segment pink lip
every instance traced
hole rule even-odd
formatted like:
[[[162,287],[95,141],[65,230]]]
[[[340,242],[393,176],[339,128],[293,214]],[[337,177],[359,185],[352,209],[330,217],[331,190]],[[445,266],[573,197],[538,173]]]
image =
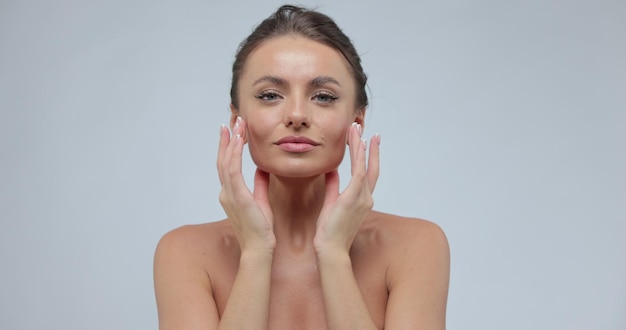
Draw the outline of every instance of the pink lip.
[[[320,144],[313,140],[306,137],[300,136],[289,136],[280,139],[276,143],[279,147],[281,149],[285,151],[292,152],[306,152],[311,150]]]

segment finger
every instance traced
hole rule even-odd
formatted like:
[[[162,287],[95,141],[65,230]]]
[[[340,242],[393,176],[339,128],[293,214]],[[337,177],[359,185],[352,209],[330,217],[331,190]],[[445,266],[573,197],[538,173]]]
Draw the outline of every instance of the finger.
[[[359,152],[361,152],[362,147],[361,146],[362,142],[360,137],[361,135],[361,125],[354,122],[350,128],[349,145],[351,165],[351,172],[354,176],[355,168],[357,164]]]
[[[356,161],[355,162],[355,170],[356,170],[354,175],[358,177],[361,182],[361,175],[364,179],[366,174],[366,156],[367,144],[367,140],[359,138],[358,150],[355,156]]]
[[[242,157],[244,142],[243,136],[246,124],[244,120],[238,117],[235,125],[233,128],[233,136],[228,147],[226,152],[227,176],[232,188],[240,187],[238,188],[245,187],[245,185],[242,173]]]
[[[348,126],[347,133],[347,139],[348,149],[351,165],[354,161],[353,154],[353,131],[357,123],[355,122],[353,122],[349,128]]]
[[[233,157],[234,150],[238,140],[237,136],[240,135],[240,127],[241,119],[238,117],[234,125],[231,130],[232,133],[228,141],[226,148],[223,153],[223,157],[218,165],[220,169],[223,185],[227,188],[231,188],[231,178],[233,175],[233,171],[232,167],[233,161],[232,157]]]
[[[219,179],[221,184],[223,183],[223,174],[220,166],[224,159],[225,154],[227,148],[230,141],[230,135],[229,131],[226,126],[222,124],[219,131],[220,137],[219,142],[217,162],[217,166]]]
[[[362,191],[366,186],[367,182],[365,157],[366,153],[366,141],[359,138],[354,144],[354,160],[351,167],[351,172],[352,176],[348,184],[342,194],[348,196],[345,198],[356,198]]]
[[[370,192],[373,192],[379,176],[379,150],[381,138],[379,134],[377,134],[370,140],[369,150],[367,170],[367,178]]]

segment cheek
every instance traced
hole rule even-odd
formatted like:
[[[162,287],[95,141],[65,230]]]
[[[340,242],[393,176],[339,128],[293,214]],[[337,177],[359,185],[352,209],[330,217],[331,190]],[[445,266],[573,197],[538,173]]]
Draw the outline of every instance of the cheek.
[[[262,169],[264,168],[265,157],[262,156],[266,153],[262,149],[264,145],[271,141],[271,129],[262,129],[268,126],[260,125],[255,120],[255,125],[248,125],[246,132],[246,138],[248,146],[249,151],[252,159],[255,164]]]
[[[271,134],[272,130],[272,126],[269,119],[262,116],[249,116],[242,116],[246,122],[246,137],[250,143],[250,141],[258,141],[262,140],[266,138]]]
[[[342,118],[340,119],[330,120],[326,121],[324,126],[322,129],[326,134],[327,142],[334,144],[343,144],[347,143],[348,132],[351,122],[348,120]]]
[[[330,122],[325,129],[326,135],[325,133],[327,147],[331,151],[329,155],[336,161],[334,162],[340,163],[342,160],[346,151],[347,139],[348,135],[347,132],[350,125],[345,122],[346,121],[338,120],[334,122]]]
[[[266,137],[266,135],[262,130],[256,129],[258,128],[248,126],[247,130],[246,131],[246,138],[248,145],[248,147],[252,153],[255,149],[256,151],[257,146],[262,145],[262,141],[264,141]]]

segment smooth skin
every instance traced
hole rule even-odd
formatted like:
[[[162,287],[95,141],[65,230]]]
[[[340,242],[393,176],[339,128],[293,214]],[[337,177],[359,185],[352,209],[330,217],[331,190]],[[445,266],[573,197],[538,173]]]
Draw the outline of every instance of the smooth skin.
[[[221,183],[220,202],[227,216],[225,220],[206,224],[180,227],[166,234],[159,243],[155,257],[154,274],[160,329],[444,329],[449,275],[449,252],[446,237],[438,226],[425,220],[406,218],[374,211],[372,194],[378,178],[380,135],[373,136],[368,145],[362,138],[364,110],[355,108],[355,87],[347,61],[333,48],[302,37],[289,35],[274,38],[264,42],[249,56],[241,77],[239,89],[239,110],[232,107],[231,132],[225,127],[221,127],[217,167]],[[252,192],[246,186],[241,170],[243,147],[247,143],[257,168]],[[352,175],[346,189],[340,192],[337,169],[348,144]],[[305,137],[314,143],[303,152],[281,146],[280,140],[286,137]]]

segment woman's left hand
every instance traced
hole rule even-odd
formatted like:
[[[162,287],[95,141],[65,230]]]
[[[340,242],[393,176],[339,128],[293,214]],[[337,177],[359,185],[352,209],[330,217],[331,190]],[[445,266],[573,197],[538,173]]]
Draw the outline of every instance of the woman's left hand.
[[[325,199],[317,223],[317,228],[314,243],[317,254],[333,254],[339,252],[349,253],[353,241],[361,225],[372,208],[374,203],[372,195],[379,173],[379,153],[380,135],[375,135],[371,140],[369,146],[369,156],[366,163],[366,154],[367,144],[365,140],[361,140],[362,129],[360,125],[355,123],[348,129],[348,141],[351,163],[351,180],[343,192],[339,193],[339,176],[336,170],[326,174],[326,180]]]

